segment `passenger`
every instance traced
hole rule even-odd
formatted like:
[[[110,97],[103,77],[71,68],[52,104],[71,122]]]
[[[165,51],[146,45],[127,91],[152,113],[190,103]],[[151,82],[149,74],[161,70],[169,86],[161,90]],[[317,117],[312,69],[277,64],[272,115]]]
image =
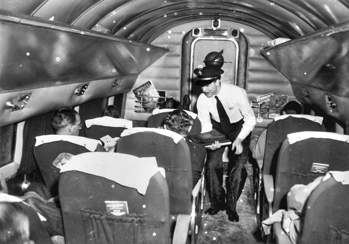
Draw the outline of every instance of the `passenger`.
[[[298,236],[301,230],[301,223],[303,208],[311,194],[320,183],[331,177],[332,177],[337,181],[343,184],[349,184],[349,171],[330,171],[324,176],[320,176],[310,183],[306,185],[301,184],[297,184],[292,187],[287,195],[287,210],[282,209],[277,211],[270,217],[262,222],[264,234],[269,235],[271,227],[275,223],[281,223],[282,229],[286,235],[288,235],[292,243],[296,244]]]
[[[53,196],[51,199],[47,200],[38,196],[34,197],[29,197],[24,201],[26,202],[39,213],[45,217],[48,221],[44,225],[51,236],[58,235],[63,236],[63,225],[61,213],[59,200],[59,196]],[[82,127],[82,123],[79,115],[74,109],[68,108],[61,108],[55,112],[51,120],[51,125],[56,135],[67,135],[78,136],[79,132]],[[101,146],[95,150],[101,151],[105,151],[103,147]]]
[[[31,191],[20,197],[8,194],[8,188],[5,180],[2,174],[0,174],[0,204],[4,204],[6,202],[16,202],[20,203],[27,204],[36,212],[42,216],[46,220],[41,222],[45,228],[47,232],[47,236],[51,236],[51,240],[56,244],[64,244],[63,229],[60,209],[56,205],[54,202],[45,200],[40,196],[36,193]],[[0,243],[24,243],[22,242],[11,242],[10,239],[15,237],[6,237],[4,234],[7,228],[12,228],[12,227],[4,225],[3,221],[6,216],[2,214],[5,209],[2,207],[6,205],[0,205]],[[8,242],[2,241],[8,238]],[[35,243],[33,242],[23,242],[26,243]],[[18,231],[14,227],[13,230]],[[38,211],[39,208],[42,211]],[[10,221],[9,219],[5,221]]]
[[[63,108],[56,111],[51,120],[51,125],[56,135],[74,135],[78,136],[79,132],[82,128],[82,123],[80,117],[80,115],[73,109],[67,108]]]
[[[66,135],[79,136],[79,132],[82,128],[82,124],[80,116],[77,111],[71,108],[62,108],[58,110],[57,110],[53,116],[51,120],[51,125],[56,135]],[[105,151],[115,147],[117,140],[115,140],[110,142],[106,148],[102,148],[104,147],[100,145],[98,145],[96,151]],[[110,108],[110,112],[114,111]]]
[[[266,129],[259,135],[261,136],[255,135],[251,138],[250,147],[250,149],[252,153],[253,158],[255,158],[257,162],[260,169],[262,168],[263,164],[266,140],[267,129]],[[283,108],[280,113],[281,115],[290,114],[302,114],[303,112],[303,107],[299,102],[295,101],[289,101]]]
[[[115,118],[120,118],[120,114],[117,108],[113,105],[110,105],[106,107],[103,113],[103,116],[107,116]]]
[[[186,138],[193,124],[193,118],[184,111],[182,110],[175,110],[169,113],[165,119],[164,125],[164,129],[170,130],[179,134],[185,137],[190,149],[191,156],[192,170],[193,186],[194,188],[201,177],[202,172],[204,165],[204,161],[197,157],[192,156],[198,154],[196,151],[202,150],[202,146]]]
[[[207,65],[201,69],[198,68],[193,71],[198,76],[195,85],[200,86],[203,92],[198,98],[197,102],[198,116],[202,125],[202,132],[207,132],[214,129],[224,134],[232,143],[228,155],[229,159],[228,168],[228,176],[226,182],[227,193],[222,186],[223,180],[223,164],[222,155],[225,148],[223,147],[217,150],[208,150],[206,169],[207,189],[211,202],[211,207],[205,212],[211,215],[217,214],[220,211],[226,209],[229,221],[235,222],[239,222],[239,217],[236,211],[236,205],[244,186],[247,175],[245,164],[247,160],[250,138],[250,134],[256,123],[256,119],[245,90],[239,87],[229,84],[221,83],[221,74],[225,72],[221,68],[223,61],[218,65]],[[206,58],[211,57],[214,63],[218,59],[224,60],[220,53],[213,52],[208,54]],[[218,108],[219,104],[223,105]]]
[[[0,202],[0,243],[13,244],[34,244],[34,241],[30,240],[29,219],[26,213],[17,205],[13,203],[9,202]]]
[[[182,108],[182,104],[178,101],[173,98],[166,98],[165,107],[165,108],[180,109]]]

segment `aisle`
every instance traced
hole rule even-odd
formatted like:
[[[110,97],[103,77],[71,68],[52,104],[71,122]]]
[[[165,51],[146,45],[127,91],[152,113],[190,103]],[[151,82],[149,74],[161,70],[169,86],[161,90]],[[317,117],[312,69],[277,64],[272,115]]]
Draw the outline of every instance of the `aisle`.
[[[237,211],[240,217],[240,221],[238,223],[234,223],[229,221],[225,212],[221,211],[216,215],[210,216],[212,215],[203,214],[202,225],[201,232],[197,244],[208,244],[213,243],[226,244],[253,244],[262,243],[264,242],[258,241],[257,226],[253,197],[251,189],[251,178],[248,177],[246,181],[244,189],[242,194],[237,205]],[[207,197],[206,199],[204,209],[205,210],[209,208],[209,201]]]

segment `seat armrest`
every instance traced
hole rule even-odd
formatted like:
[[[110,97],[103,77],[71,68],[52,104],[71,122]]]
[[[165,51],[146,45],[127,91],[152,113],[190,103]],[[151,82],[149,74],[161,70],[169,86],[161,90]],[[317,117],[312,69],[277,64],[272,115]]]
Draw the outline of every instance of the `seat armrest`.
[[[274,185],[273,176],[268,174],[263,174],[263,179],[264,189],[267,199],[270,204],[273,202],[274,198]]]
[[[274,185],[273,176],[268,174],[263,174],[264,191],[268,202],[269,204],[269,217],[273,216],[272,215],[272,205],[274,198]]]
[[[202,178],[202,176],[197,183],[192,191],[192,194],[193,200],[197,197],[199,193],[201,188]]]
[[[179,214],[177,218],[174,232],[172,244],[185,244],[187,241],[189,232],[190,220],[191,216],[189,215]]]

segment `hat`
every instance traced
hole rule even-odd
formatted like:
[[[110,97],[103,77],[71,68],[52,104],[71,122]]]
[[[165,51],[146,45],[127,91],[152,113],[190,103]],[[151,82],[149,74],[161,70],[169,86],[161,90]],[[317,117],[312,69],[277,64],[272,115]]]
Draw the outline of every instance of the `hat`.
[[[201,69],[200,68],[196,68],[193,73],[197,75],[197,80],[195,84],[195,85],[200,86],[204,86],[209,84],[213,82],[217,79],[220,79],[222,74],[225,72],[223,70],[219,68],[209,67],[205,67]]]

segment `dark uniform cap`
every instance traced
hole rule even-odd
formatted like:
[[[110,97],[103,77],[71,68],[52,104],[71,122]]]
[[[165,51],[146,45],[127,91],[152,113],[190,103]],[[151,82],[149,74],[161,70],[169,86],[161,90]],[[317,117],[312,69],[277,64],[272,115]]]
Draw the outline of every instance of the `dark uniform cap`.
[[[195,84],[195,85],[200,86],[204,86],[209,84],[213,82],[217,79],[220,79],[221,75],[225,72],[221,69],[219,69],[211,67],[205,67],[201,69],[197,68],[194,70],[194,74],[198,75],[197,76],[197,80]]]

